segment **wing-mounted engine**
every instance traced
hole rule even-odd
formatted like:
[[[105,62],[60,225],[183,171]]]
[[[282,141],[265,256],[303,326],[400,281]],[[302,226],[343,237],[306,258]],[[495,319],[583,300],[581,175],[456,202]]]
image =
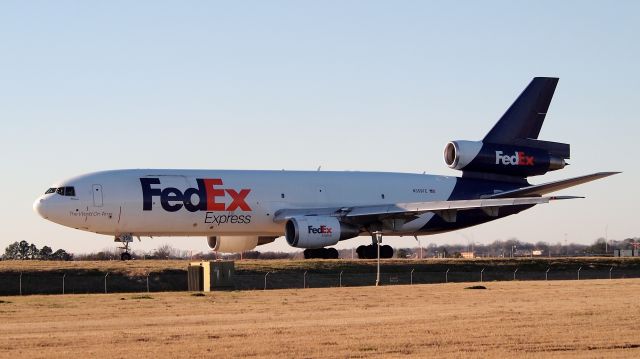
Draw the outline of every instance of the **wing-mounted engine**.
[[[320,248],[337,244],[341,240],[357,237],[360,232],[358,227],[347,223],[341,222],[336,217],[324,216],[297,216],[289,219],[285,225],[285,237],[289,245],[299,248]]]
[[[452,169],[482,173],[489,173],[519,177],[525,177],[545,174],[550,171],[561,169],[566,166],[565,157],[555,154],[543,146],[524,146],[509,144],[498,144],[468,141],[451,141],[444,148],[444,162]],[[549,143],[542,141],[535,141],[529,140],[530,144],[536,145],[536,142]]]
[[[225,253],[238,253],[254,249],[259,245],[270,243],[274,241],[277,237],[259,236],[210,236],[206,238],[208,246],[214,251]]]

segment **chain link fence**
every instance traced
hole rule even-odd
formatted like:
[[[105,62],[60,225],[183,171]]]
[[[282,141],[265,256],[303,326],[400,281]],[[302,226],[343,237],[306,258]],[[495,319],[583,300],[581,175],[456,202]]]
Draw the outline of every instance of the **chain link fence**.
[[[177,270],[141,275],[129,275],[121,273],[95,273],[83,274],[59,272],[27,273],[0,273],[0,296],[42,294],[69,294],[147,292],[187,291],[187,272]],[[640,278],[640,270],[610,267],[604,268],[583,267],[558,270],[523,270],[516,268],[486,268],[471,270],[423,271],[385,272],[380,273],[380,285],[398,285],[463,282],[482,282],[519,280],[523,281],[534,280],[572,280]],[[278,272],[254,273],[235,272],[234,280],[235,290],[258,290],[304,288],[343,287],[368,286],[375,285],[377,273],[328,272],[276,271]]]

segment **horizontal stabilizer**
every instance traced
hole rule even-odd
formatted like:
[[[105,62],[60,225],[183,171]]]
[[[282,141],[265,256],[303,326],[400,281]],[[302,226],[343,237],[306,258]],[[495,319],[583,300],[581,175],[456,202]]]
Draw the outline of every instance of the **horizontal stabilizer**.
[[[621,172],[601,172],[592,174],[568,179],[548,183],[539,185],[535,185],[514,190],[499,193],[486,197],[489,198],[504,198],[523,197],[540,196],[560,190],[596,180],[620,173]]]

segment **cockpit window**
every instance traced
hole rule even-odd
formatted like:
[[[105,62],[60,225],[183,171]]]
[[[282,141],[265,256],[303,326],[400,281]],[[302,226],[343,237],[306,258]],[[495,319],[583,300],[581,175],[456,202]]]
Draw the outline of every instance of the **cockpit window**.
[[[75,197],[75,191],[74,187],[68,186],[70,187],[65,187],[65,196],[71,196]]]
[[[50,188],[44,193],[47,194],[56,193],[63,196],[69,196],[74,197],[76,196],[75,192],[75,188],[72,186],[67,186],[65,187],[54,188]]]

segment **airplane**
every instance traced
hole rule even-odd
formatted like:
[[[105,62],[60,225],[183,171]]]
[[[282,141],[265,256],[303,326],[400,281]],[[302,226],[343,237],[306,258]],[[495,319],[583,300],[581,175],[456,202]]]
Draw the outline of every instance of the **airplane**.
[[[451,141],[444,147],[444,162],[450,168],[462,171],[461,177],[405,173],[336,171],[128,169],[89,173],[55,183],[34,204],[34,209],[41,217],[64,226],[111,236],[123,245],[122,260],[131,260],[129,245],[135,237],[174,236],[204,236],[211,250],[229,253],[248,251],[283,236],[290,246],[303,249],[305,258],[338,258],[337,250],[329,247],[342,241],[363,235],[371,235],[372,245],[357,247],[358,258],[392,258],[393,248],[380,244],[383,236],[420,236],[453,231],[513,215],[536,205],[564,199],[583,198],[572,196],[546,196],[553,192],[609,176],[620,172],[602,172],[536,185],[529,184],[528,178],[564,168],[570,156],[570,144],[539,140],[538,136],[559,79],[552,77],[535,77],[481,141]]]

